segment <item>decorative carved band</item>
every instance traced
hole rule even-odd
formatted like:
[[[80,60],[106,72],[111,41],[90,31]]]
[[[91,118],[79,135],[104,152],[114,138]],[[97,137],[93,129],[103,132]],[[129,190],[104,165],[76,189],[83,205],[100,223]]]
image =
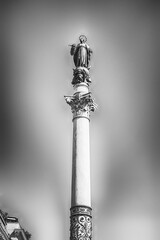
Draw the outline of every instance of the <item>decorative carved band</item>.
[[[75,206],[70,209],[71,212],[71,216],[76,215],[85,215],[83,214],[90,216],[92,216],[92,208],[85,206]]]
[[[92,97],[90,92],[85,94],[77,93],[72,96],[65,96],[65,99],[67,103],[71,106],[71,108],[74,118],[77,117],[82,116],[89,118],[90,111],[95,111],[97,107],[97,105]]]
[[[70,240],[91,240],[92,238],[92,218],[91,213],[92,209],[90,207],[84,206],[75,206],[70,209],[71,213],[71,218],[70,235]]]

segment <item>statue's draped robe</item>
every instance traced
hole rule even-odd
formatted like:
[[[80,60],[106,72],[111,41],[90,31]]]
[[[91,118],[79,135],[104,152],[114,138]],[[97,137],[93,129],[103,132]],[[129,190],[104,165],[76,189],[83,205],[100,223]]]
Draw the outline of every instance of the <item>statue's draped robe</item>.
[[[76,67],[86,67],[87,69],[88,65],[88,49],[86,44],[85,43],[81,43],[77,45],[74,56],[74,62]]]

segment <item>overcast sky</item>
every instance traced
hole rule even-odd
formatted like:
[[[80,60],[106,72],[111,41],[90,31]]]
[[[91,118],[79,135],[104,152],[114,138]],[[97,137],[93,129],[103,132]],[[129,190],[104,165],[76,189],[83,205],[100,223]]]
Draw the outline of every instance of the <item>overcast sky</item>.
[[[64,95],[73,94],[73,89],[71,84],[73,67],[74,67],[68,44],[78,43],[79,34],[85,34],[88,39],[88,43],[93,50],[91,74],[92,82],[90,88],[99,107],[96,113],[92,114],[90,126],[91,140],[91,172],[93,219],[93,240],[101,239],[120,240],[158,240],[160,236],[159,230],[160,218],[159,206],[160,188],[160,137],[159,124],[160,120],[159,67],[159,44],[160,40],[159,27],[159,5],[154,1],[79,1],[25,1],[6,1],[2,4],[1,53],[2,62],[1,67],[1,130],[0,207],[11,215],[19,217],[22,224],[33,235],[32,240],[56,239],[69,239],[69,215],[71,187],[72,129],[72,115],[69,107],[64,100]]]

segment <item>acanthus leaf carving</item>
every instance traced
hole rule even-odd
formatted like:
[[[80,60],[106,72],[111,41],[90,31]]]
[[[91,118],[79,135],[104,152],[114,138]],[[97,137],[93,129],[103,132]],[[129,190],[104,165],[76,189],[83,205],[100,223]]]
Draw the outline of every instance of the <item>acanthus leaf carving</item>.
[[[92,97],[90,92],[85,94],[79,93],[74,94],[76,95],[70,96],[65,96],[65,99],[67,103],[71,106],[72,113],[74,114],[74,117],[79,116],[84,116],[89,117],[90,112],[93,111],[94,113],[95,109],[96,111],[97,105]]]

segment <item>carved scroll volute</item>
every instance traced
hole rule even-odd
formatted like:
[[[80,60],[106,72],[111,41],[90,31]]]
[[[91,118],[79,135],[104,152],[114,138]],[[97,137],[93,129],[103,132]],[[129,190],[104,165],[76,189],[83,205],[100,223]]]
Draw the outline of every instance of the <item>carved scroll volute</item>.
[[[82,94],[79,93],[72,96],[65,96],[65,99],[67,103],[71,106],[71,109],[73,114],[73,118],[78,117],[85,117],[89,118],[90,112],[95,110],[97,108],[97,104],[95,103],[93,97],[92,99],[91,93],[83,94]]]
[[[71,215],[70,240],[91,240],[92,238],[92,218],[91,214],[92,210],[90,207],[84,206],[76,206],[71,208]]]

